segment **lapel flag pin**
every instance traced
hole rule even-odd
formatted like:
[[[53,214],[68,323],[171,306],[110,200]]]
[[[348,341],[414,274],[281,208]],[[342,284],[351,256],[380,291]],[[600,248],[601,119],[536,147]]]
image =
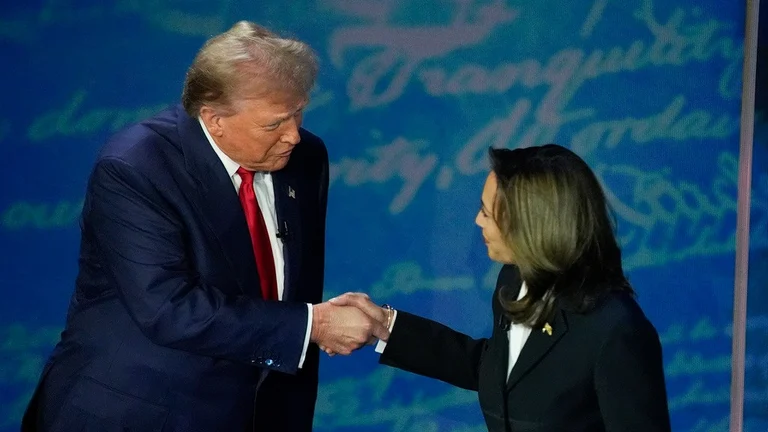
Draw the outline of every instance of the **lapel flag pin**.
[[[553,332],[551,325],[549,323],[545,323],[545,324],[542,329],[542,332],[547,334],[548,336],[552,336],[552,332]]]
[[[293,190],[289,185],[288,189],[288,193],[289,197],[295,199],[295,190]]]

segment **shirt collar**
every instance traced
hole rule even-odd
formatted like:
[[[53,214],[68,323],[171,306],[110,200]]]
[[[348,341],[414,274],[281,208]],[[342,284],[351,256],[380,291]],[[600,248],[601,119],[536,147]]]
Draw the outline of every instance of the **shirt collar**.
[[[527,286],[524,280],[521,285],[521,287],[519,291],[518,300],[522,299],[527,293]]]

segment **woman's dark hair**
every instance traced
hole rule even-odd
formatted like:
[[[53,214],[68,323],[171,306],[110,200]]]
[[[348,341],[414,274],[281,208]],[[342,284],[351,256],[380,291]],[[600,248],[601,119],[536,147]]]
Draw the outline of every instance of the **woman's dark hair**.
[[[537,328],[552,318],[556,302],[561,301],[581,312],[589,311],[604,293],[617,290],[634,293],[623,272],[620,249],[615,238],[615,222],[601,186],[594,173],[582,159],[570,150],[555,144],[511,150],[490,148],[489,152],[492,168],[498,183],[494,208],[494,217],[509,247],[521,277],[527,287],[527,294],[521,299],[511,298],[509,286],[499,291],[499,299],[510,320]]]

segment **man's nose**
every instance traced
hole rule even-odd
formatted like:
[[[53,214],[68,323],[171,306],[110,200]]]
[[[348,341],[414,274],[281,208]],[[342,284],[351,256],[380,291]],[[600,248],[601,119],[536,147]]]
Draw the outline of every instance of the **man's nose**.
[[[292,117],[292,118],[288,120],[289,123],[285,132],[282,137],[282,141],[293,145],[297,145],[300,141],[300,134],[299,130],[300,126],[300,123],[296,117]]]

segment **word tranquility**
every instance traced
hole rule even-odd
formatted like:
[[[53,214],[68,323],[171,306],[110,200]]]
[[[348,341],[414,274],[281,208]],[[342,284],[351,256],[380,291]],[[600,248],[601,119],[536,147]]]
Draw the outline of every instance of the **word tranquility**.
[[[718,61],[724,64],[717,88],[723,97],[736,98],[740,89],[740,68],[743,52],[741,43],[728,36],[727,30],[735,28],[733,24],[714,20],[688,22],[697,14],[676,8],[662,25],[654,16],[652,0],[645,0],[633,15],[645,28],[650,39],[637,39],[627,44],[603,48],[587,53],[582,49],[569,47],[556,52],[545,63],[534,58],[502,63],[491,69],[478,64],[465,64],[452,72],[443,67],[430,65],[431,60],[446,61],[444,56],[485,42],[496,27],[514,20],[520,15],[500,2],[480,7],[473,22],[467,22],[468,14],[457,14],[456,20],[446,26],[418,27],[397,27],[380,23],[340,28],[333,33],[329,42],[330,57],[337,68],[343,69],[345,52],[372,49],[376,51],[353,66],[347,87],[352,109],[369,108],[395,102],[413,81],[426,93],[433,96],[490,95],[507,93],[517,85],[531,90],[546,85],[549,89],[539,108],[539,112],[554,112],[556,108],[564,108],[584,84],[605,75],[639,71],[643,69]]]

